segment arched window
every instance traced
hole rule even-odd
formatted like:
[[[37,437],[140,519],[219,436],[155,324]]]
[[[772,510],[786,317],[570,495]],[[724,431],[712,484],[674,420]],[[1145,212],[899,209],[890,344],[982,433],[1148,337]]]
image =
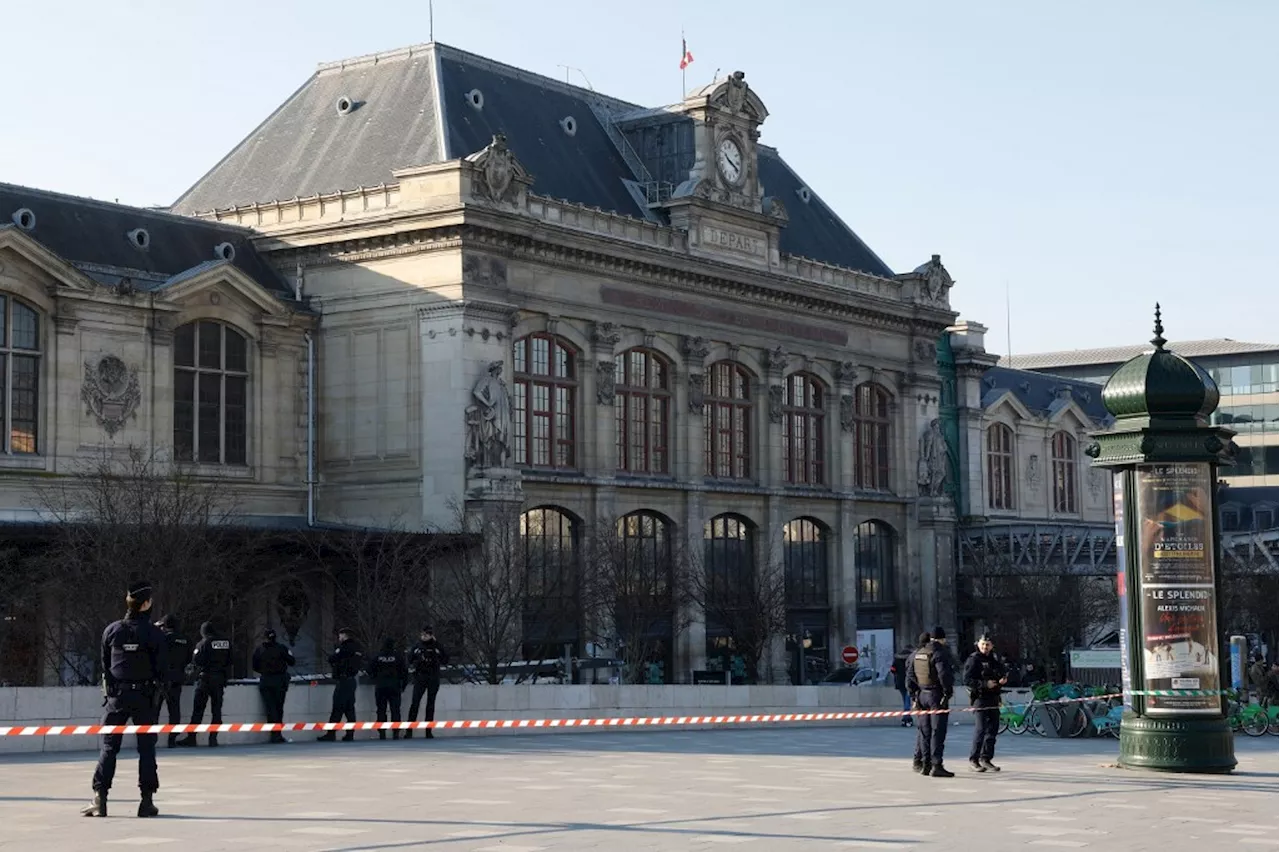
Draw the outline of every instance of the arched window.
[[[703,602],[706,624],[706,648],[709,664],[733,671],[736,683],[755,678],[752,669],[756,662],[761,640],[751,617],[755,574],[754,530],[748,521],[738,516],[725,514],[713,518],[704,524]]]
[[[711,365],[704,408],[705,450],[705,467],[708,477],[724,479],[750,479],[751,376],[743,366],[730,361],[722,361]]]
[[[986,439],[988,498],[988,507],[994,510],[1003,511],[1015,509],[1013,484],[1014,480],[1013,468],[1014,460],[1014,433],[1007,425],[996,423],[987,428]]]
[[[577,380],[575,351],[557,338],[543,334],[534,334],[516,341],[513,347],[514,381],[513,414],[513,461],[518,466],[572,470],[576,464],[575,441],[575,421]]]
[[[246,337],[227,325],[216,321],[202,320],[179,327],[174,333],[174,455],[178,460],[208,464],[243,465],[247,462],[248,350]]]
[[[620,559],[621,575],[615,585],[620,593],[640,597],[670,600],[672,565],[672,545],[670,525],[665,518],[653,512],[638,511],[618,519],[617,531],[622,550]]]
[[[785,571],[785,593],[787,613],[787,663],[792,683],[799,684],[819,682],[824,675],[829,632],[828,569],[828,534],[825,527],[807,517],[791,520],[783,528],[783,551]]]
[[[520,532],[524,549],[525,567],[528,573],[527,594],[523,609],[524,652],[527,660],[561,656],[565,642],[576,645],[578,636],[578,594],[579,580],[578,526],[576,520],[566,512],[554,507],[539,507],[524,512],[520,518]]]
[[[40,319],[36,310],[11,296],[0,294],[0,318],[4,322],[0,328],[0,378],[4,409],[4,452],[8,454],[33,454],[37,452],[38,404],[40,356]]]
[[[1059,431],[1052,436],[1052,464],[1054,511],[1060,513],[1074,513],[1078,512],[1077,499],[1076,468],[1076,440],[1065,431]]]
[[[855,388],[854,429],[855,464],[855,485],[859,488],[869,490],[890,490],[890,396],[885,389],[873,383],[864,383]]]
[[[616,389],[614,401],[616,424],[617,469],[624,472],[642,474],[665,474],[669,472],[670,371],[667,362],[657,354],[645,349],[633,349],[615,356]]]
[[[868,521],[859,525],[855,532],[855,550],[857,585],[857,600],[860,607],[891,607],[894,601],[895,565],[895,537],[892,528],[880,521]]]
[[[820,485],[824,484],[824,436],[825,396],[822,386],[814,377],[804,374],[797,374],[787,377],[783,409],[784,463],[786,481],[791,484]]]
[[[603,586],[606,595],[603,613],[612,624],[611,635],[616,638],[619,653],[625,664],[626,683],[671,683],[674,619],[672,527],[668,520],[653,512],[639,511],[618,519],[617,530],[621,553],[606,566],[597,564],[594,568],[595,584]]]

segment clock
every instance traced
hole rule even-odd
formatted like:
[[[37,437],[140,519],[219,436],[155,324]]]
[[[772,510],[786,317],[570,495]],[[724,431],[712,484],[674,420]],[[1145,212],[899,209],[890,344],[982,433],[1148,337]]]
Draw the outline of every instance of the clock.
[[[738,143],[732,138],[724,138],[720,143],[717,149],[716,156],[717,164],[721,174],[728,183],[737,184],[741,181],[744,172],[744,159],[742,150]]]

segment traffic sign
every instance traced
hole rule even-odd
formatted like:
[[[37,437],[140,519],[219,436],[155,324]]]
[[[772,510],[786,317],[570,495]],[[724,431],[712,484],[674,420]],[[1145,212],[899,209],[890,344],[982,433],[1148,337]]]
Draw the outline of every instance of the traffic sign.
[[[859,656],[859,652],[857,648],[853,646],[845,646],[842,651],[842,659],[845,664],[851,665],[857,663]]]

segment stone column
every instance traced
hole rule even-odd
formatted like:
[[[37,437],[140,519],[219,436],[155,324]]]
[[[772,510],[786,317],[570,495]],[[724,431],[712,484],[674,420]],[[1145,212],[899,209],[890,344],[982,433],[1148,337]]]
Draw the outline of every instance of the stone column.
[[[165,457],[172,457],[174,434],[173,321],[170,315],[157,313],[152,316],[150,331],[150,362],[149,393],[144,392],[143,413],[149,414],[148,431],[153,448],[164,448]],[[263,416],[262,403],[259,401],[254,420],[260,423]]]
[[[708,474],[705,456],[705,431],[708,427],[704,411],[706,395],[709,389],[710,378],[707,374],[705,362],[710,349],[708,341],[701,337],[685,337],[682,346],[685,362],[683,388],[677,388],[677,413],[685,416],[676,419],[684,424],[680,434],[679,454],[676,467],[673,472],[679,482],[701,483]]]
[[[755,397],[762,400],[765,418],[761,436],[761,468],[759,472],[760,484],[764,486],[781,486],[785,479],[783,445],[783,407],[785,399],[784,374],[787,358],[780,346],[765,353],[766,374],[764,378],[762,392]]]
[[[280,344],[274,333],[260,326],[259,331],[256,390],[254,427],[252,433],[256,439],[253,443],[252,452],[259,482],[275,482],[279,480],[279,439],[290,422],[289,397],[282,392],[280,349]]]
[[[707,665],[706,648],[706,627],[705,614],[696,603],[685,601],[684,622],[689,625],[677,641],[676,665],[678,672],[673,674],[673,680],[695,670],[705,670]],[[685,491],[685,507],[680,545],[683,552],[677,552],[677,558],[684,560],[681,571],[704,571],[703,559],[704,549],[705,498],[701,491]]]
[[[581,443],[587,455],[583,460],[583,470],[592,476],[608,479],[614,478],[617,467],[615,400],[615,388],[620,377],[615,374],[615,347],[620,337],[619,329],[613,322],[595,323],[592,332],[592,352],[583,372],[584,379],[590,378],[593,386],[588,396],[585,392],[582,400],[583,426],[589,430]]]

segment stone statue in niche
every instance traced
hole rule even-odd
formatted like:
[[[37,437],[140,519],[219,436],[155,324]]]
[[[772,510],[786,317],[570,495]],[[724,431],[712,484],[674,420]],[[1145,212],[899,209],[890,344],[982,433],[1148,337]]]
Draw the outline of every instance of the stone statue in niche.
[[[136,368],[130,370],[120,358],[113,355],[105,355],[96,362],[86,360],[81,396],[88,409],[109,437],[113,437],[136,412],[141,399],[140,385]]]
[[[466,408],[467,440],[466,459],[479,469],[492,468],[504,468],[510,453],[510,441],[512,420],[511,401],[507,386],[501,377],[503,366],[502,360],[489,363],[486,373],[472,389],[473,403]]]
[[[856,420],[855,401],[853,395],[846,395],[841,396],[839,413],[841,429],[845,432],[853,432]]]
[[[690,373],[687,380],[688,384],[688,408],[691,413],[700,414],[704,412],[706,389],[706,376],[702,373]]]
[[[1040,467],[1040,460],[1038,454],[1033,454],[1029,457],[1026,478],[1030,487],[1035,488],[1039,487],[1041,474]]]
[[[614,404],[616,393],[616,373],[614,359],[598,361],[596,367],[596,394],[598,404],[610,406]]]
[[[922,435],[920,441],[920,452],[918,466],[918,481],[920,496],[937,497],[942,496],[949,474],[949,451],[939,418],[934,418]]]
[[[784,388],[780,385],[771,385],[768,390],[768,414],[770,422],[777,424],[783,422],[783,410]]]

